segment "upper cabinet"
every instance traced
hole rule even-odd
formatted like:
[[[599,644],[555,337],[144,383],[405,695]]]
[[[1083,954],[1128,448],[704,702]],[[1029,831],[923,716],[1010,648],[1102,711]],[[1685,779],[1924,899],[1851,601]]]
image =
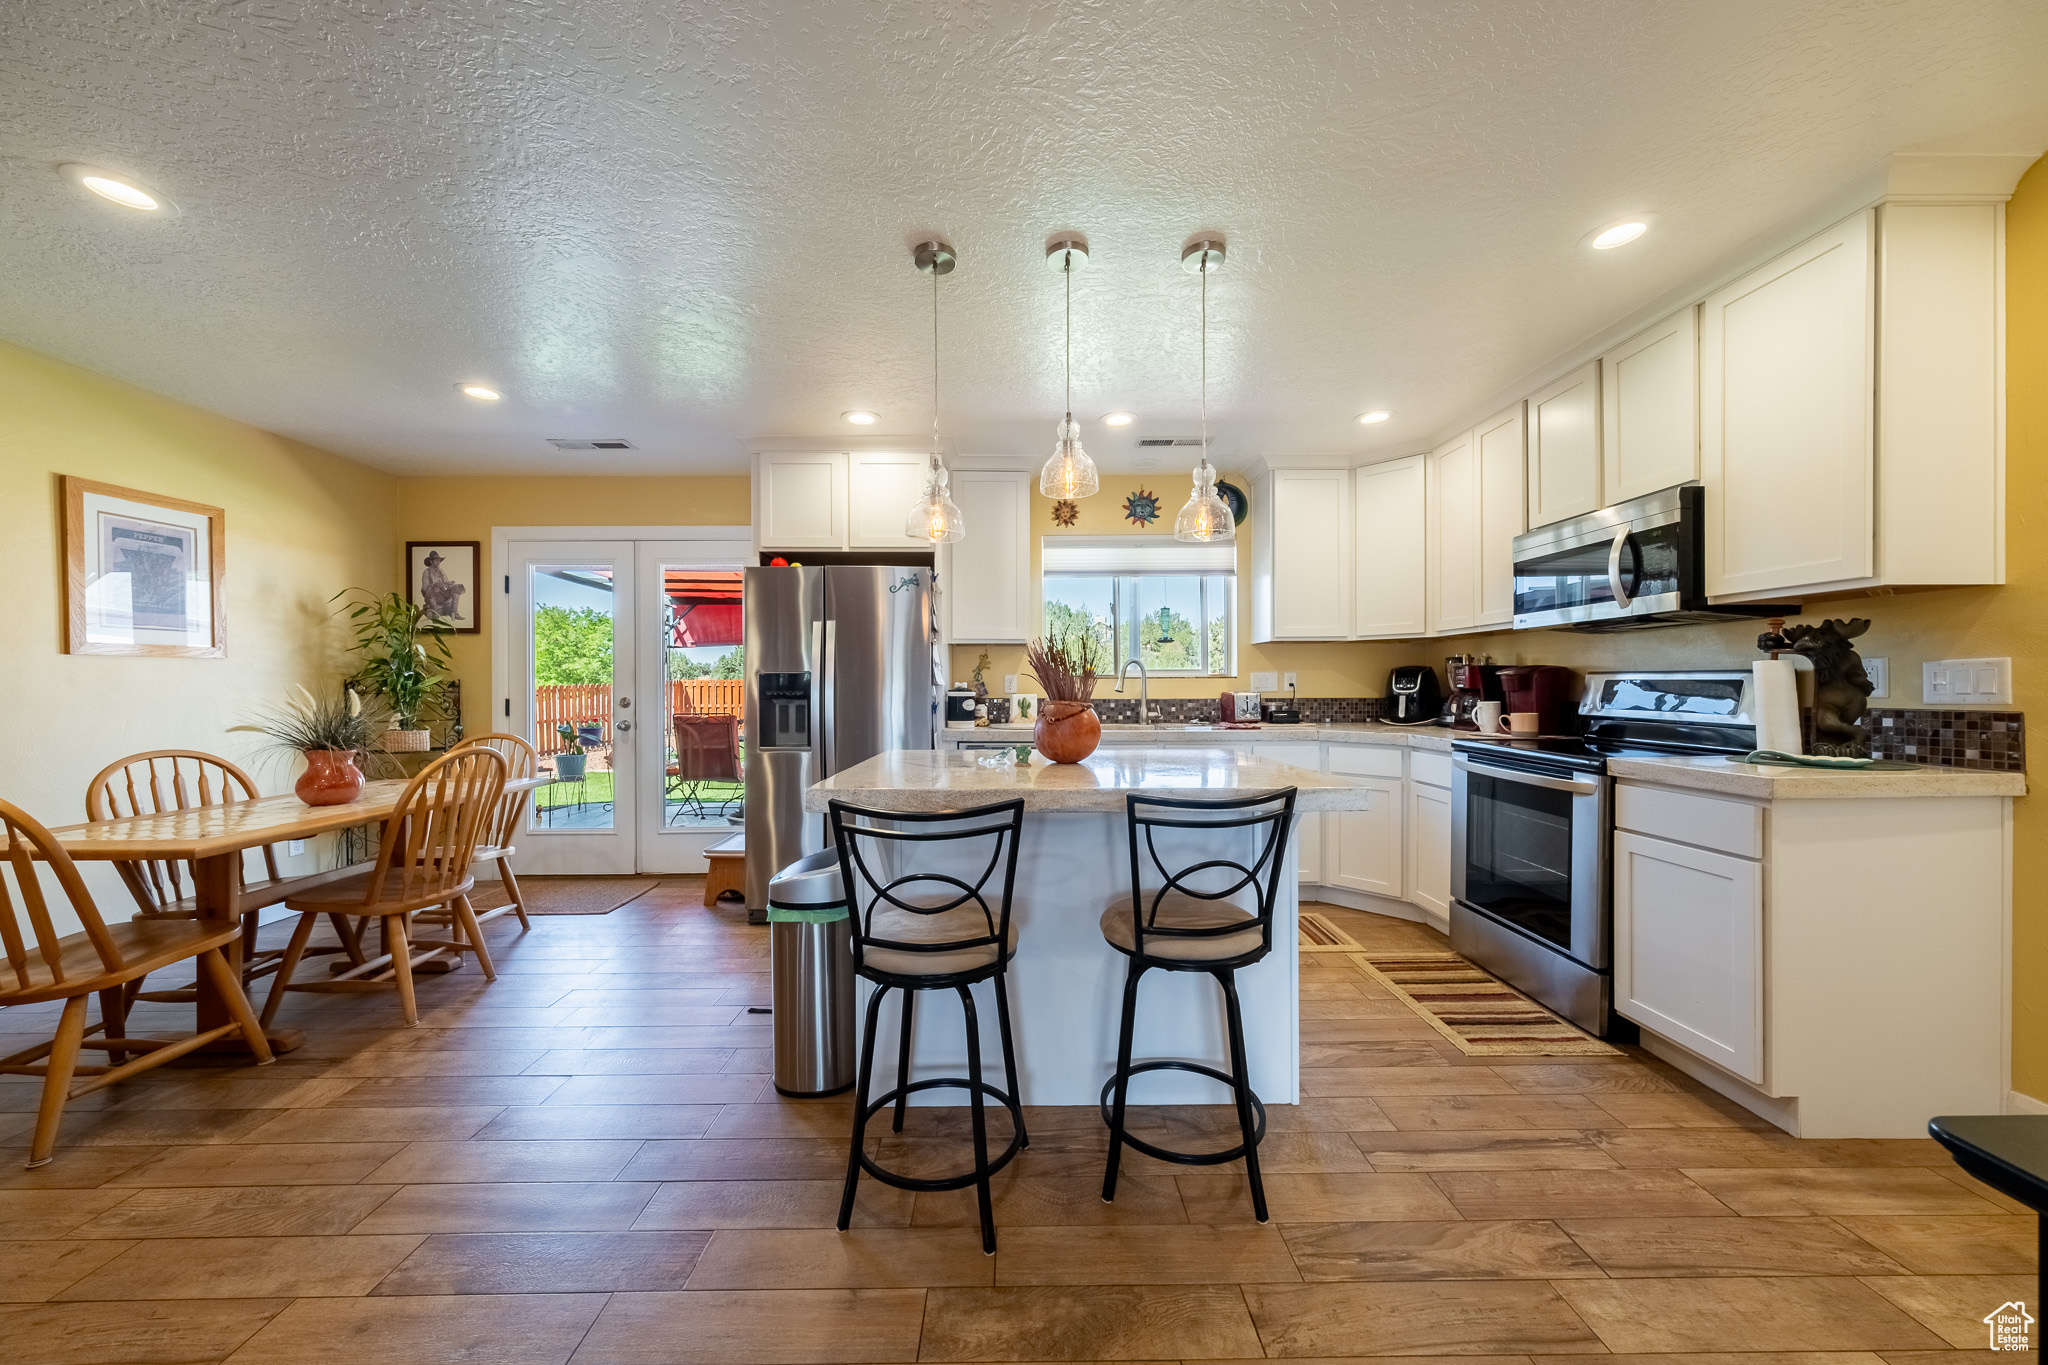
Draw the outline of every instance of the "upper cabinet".
[[[1348,469],[1277,469],[1255,479],[1252,512],[1255,528],[1252,551],[1252,641],[1350,638],[1353,632],[1354,553],[1352,471]]]
[[[847,456],[842,452],[814,453],[759,453],[755,458],[753,486],[754,520],[758,548],[772,550],[795,549],[845,549],[847,529]]]
[[[1600,366],[1597,360],[1586,364],[1527,399],[1527,472],[1528,526],[1535,527],[1596,511],[1604,506],[1600,438]]]
[[[1875,587],[1998,583],[2004,581],[2002,203],[1889,203],[1854,215],[1708,297],[1701,315],[1701,477],[1706,489],[1706,590],[1718,599],[1763,601],[1775,595]]]
[[[942,570],[941,597],[948,607],[949,641],[956,643],[1023,643],[1038,633],[1037,603],[1031,576],[1029,522],[1031,475],[1027,473],[960,470],[951,474],[951,491],[968,530],[963,539],[948,546],[950,567]]]
[[[856,451],[848,455],[847,493],[848,497],[847,529],[849,549],[885,548],[889,549],[930,548],[930,541],[906,534],[906,525],[910,511],[924,491],[930,460],[929,453]]]
[[[1612,349],[1600,358],[1603,419],[1601,426],[1605,501],[1609,504],[1623,502],[1699,478],[1698,307],[1690,306]]]
[[[1406,638],[1427,634],[1427,456],[1416,455],[1352,470],[1355,501],[1355,634],[1362,638]]]
[[[1480,483],[1472,433],[1468,432],[1439,447],[1429,457],[1430,479],[1429,502],[1434,514],[1429,518],[1429,548],[1428,552],[1430,619],[1431,632],[1446,633],[1470,630],[1477,627],[1478,585],[1478,506]]]
[[[1476,555],[1477,591],[1475,623],[1481,627],[1513,624],[1513,538],[1526,530],[1524,483],[1525,455],[1524,404],[1518,403],[1474,429],[1473,438],[1480,487],[1477,500]]]

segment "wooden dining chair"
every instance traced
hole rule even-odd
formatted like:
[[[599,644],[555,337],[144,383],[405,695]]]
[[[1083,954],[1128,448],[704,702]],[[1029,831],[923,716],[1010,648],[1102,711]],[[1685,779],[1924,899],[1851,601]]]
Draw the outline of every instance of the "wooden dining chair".
[[[218,806],[261,798],[256,784],[241,768],[224,758],[194,750],[161,750],[131,755],[108,765],[89,782],[86,796],[87,816],[93,822]],[[367,864],[293,877],[282,876],[275,845],[262,846],[263,877],[242,883],[236,897],[242,916],[244,986],[273,973],[283,950],[257,951],[258,912],[283,902],[288,895],[366,868]],[[115,866],[138,906],[138,917],[192,918],[198,912],[195,880],[190,865],[179,858],[121,861]],[[191,1001],[197,986],[145,992],[138,977],[128,989],[127,1000]],[[332,920],[342,945],[321,952],[347,952],[355,962],[363,959],[351,922],[337,915]]]
[[[509,912],[517,916],[523,931],[531,928],[522,893],[511,859],[530,803],[531,789],[505,791],[474,855],[475,863],[496,862],[507,902],[477,913],[478,923],[486,923]],[[484,746],[498,752],[507,762],[506,782],[530,780],[538,775],[539,757],[536,748],[522,737],[507,733],[491,733],[466,739],[454,747]]]
[[[384,824],[377,857],[369,869],[287,897],[285,905],[301,914],[275,975],[261,1015],[268,1027],[287,991],[346,992],[396,987],[406,1025],[418,1025],[413,971],[429,961],[473,952],[488,982],[496,977],[470,898],[473,858],[502,801],[508,762],[496,749],[479,745],[458,748],[426,767],[408,783]],[[293,982],[293,976],[318,918],[335,913],[381,924],[383,953],[325,981]],[[409,921],[418,911],[447,906],[460,938],[440,939],[412,938]]]
[[[44,826],[13,805],[0,800],[0,829],[6,836],[0,851],[0,945],[5,948],[6,970],[0,977],[0,1007],[63,1001],[52,1041],[0,1058],[0,1074],[42,1076],[43,1088],[27,1166],[33,1169],[50,1161],[67,1101],[154,1068],[228,1035],[239,1034],[262,1065],[273,1057],[253,1010],[221,950],[242,932],[234,921],[147,915],[111,925],[104,922],[71,857]],[[125,1037],[125,998],[128,982],[189,959],[211,980],[227,1007],[233,1022],[174,1040]],[[59,937],[37,862],[43,864],[63,892],[83,930]],[[81,1049],[107,1051],[110,1061],[138,1054],[115,1065],[79,1065]],[[88,998],[100,996],[102,1022],[87,1026]]]

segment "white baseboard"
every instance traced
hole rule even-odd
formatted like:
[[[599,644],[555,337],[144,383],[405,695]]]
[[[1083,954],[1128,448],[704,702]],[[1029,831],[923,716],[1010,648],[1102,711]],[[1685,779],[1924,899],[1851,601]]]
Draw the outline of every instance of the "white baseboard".
[[[1303,884],[1299,890],[1302,902],[1316,901],[1422,924],[1448,935],[1448,920],[1414,904],[1368,893],[1327,885]]]
[[[1644,1049],[1697,1081],[1795,1136],[1799,1136],[1797,1099],[1771,1097],[1686,1050],[1682,1046],[1644,1029],[1639,1043]]]
[[[2006,1097],[2004,1113],[2011,1114],[2048,1115],[2048,1103],[2021,1092],[2008,1090]]]

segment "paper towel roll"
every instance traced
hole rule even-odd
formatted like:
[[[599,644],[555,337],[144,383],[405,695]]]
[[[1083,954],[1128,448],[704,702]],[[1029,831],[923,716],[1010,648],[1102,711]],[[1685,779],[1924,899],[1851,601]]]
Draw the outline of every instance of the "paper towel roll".
[[[1753,664],[1758,748],[1796,755],[1803,753],[1798,700],[1797,671],[1790,659],[1758,660]]]

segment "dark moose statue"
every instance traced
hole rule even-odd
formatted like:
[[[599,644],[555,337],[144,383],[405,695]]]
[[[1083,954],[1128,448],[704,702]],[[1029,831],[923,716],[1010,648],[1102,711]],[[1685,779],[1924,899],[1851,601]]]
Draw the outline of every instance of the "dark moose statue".
[[[1818,626],[1799,624],[1784,629],[1782,636],[1786,646],[1812,660],[1815,682],[1813,706],[1813,750],[1816,754],[1866,758],[1870,752],[1870,734],[1860,725],[1873,685],[1850,641],[1869,630],[1870,620],[1857,618],[1849,620],[1827,619]]]

